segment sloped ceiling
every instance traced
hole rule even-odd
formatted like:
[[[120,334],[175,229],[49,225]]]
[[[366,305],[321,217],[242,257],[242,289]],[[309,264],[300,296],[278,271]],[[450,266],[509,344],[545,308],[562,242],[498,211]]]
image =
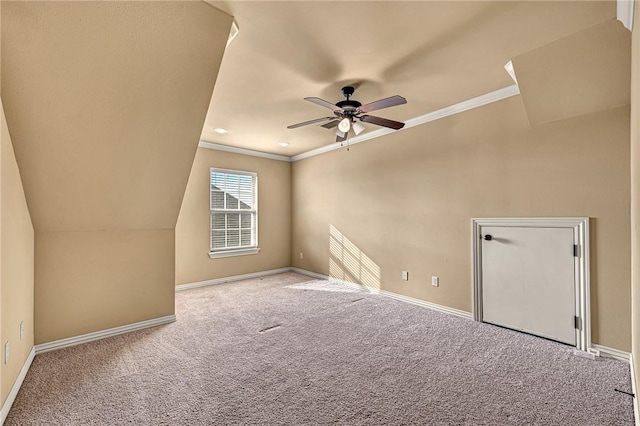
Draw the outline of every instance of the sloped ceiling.
[[[513,58],[513,63],[529,121],[532,125],[578,116],[630,104],[631,53],[631,34],[618,20],[609,20]]]
[[[413,118],[473,97],[513,84],[503,67],[510,59],[549,43],[616,17],[616,3],[612,1],[531,2],[527,1],[470,2],[436,1],[412,2],[383,1],[377,2],[333,2],[211,1],[213,5],[233,15],[241,31],[226,51],[201,138],[205,141],[285,155],[294,155],[335,142],[333,131],[316,126],[287,130],[286,125],[326,116],[329,110],[304,101],[303,97],[316,96],[334,102],[341,100],[340,88],[348,83],[358,86],[353,98],[365,103],[396,94],[406,97],[409,104],[375,112],[381,116],[399,120]],[[212,130],[219,127],[229,129],[226,135],[218,135]],[[289,147],[279,147],[280,142],[290,143]],[[368,132],[377,128],[367,125]]]
[[[229,15],[203,2],[3,2],[2,21],[2,98],[35,229],[39,231],[67,231],[129,229],[170,229],[174,227],[232,21]]]

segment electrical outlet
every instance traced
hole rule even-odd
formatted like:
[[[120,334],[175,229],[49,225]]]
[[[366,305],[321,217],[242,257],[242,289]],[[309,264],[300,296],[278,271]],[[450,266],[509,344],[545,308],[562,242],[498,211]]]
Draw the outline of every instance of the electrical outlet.
[[[300,252],[299,254],[299,258],[302,259],[303,259],[303,256],[304,258],[303,252]]]
[[[432,276],[431,281],[431,285],[435,287],[439,287],[439,277],[437,276]]]
[[[5,344],[5,352],[4,363],[7,364],[8,364],[10,357],[10,343],[8,340]]]
[[[402,271],[402,280],[407,281],[408,281],[408,271]]]
[[[23,340],[24,336],[25,327],[24,326],[24,321],[21,321],[20,324],[20,340]]]

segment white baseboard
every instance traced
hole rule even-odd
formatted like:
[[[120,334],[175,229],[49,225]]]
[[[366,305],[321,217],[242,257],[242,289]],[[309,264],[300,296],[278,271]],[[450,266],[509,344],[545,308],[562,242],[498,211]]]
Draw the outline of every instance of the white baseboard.
[[[17,378],[12,387],[10,392],[7,397],[0,411],[0,425],[2,425],[6,419],[18,393],[31,365],[32,362],[35,356],[35,347],[33,347],[30,352]]]
[[[291,267],[291,271],[304,275],[319,279],[323,279],[328,280],[329,278],[328,276],[310,271],[302,269],[295,267]]]
[[[635,424],[640,426],[640,410],[638,406],[638,399],[636,391],[635,370],[633,359],[633,353],[631,353],[629,358],[630,366],[631,384],[632,392],[634,395],[633,403],[634,413]]]
[[[281,273],[288,272],[293,269],[289,267],[285,267],[287,268],[282,268],[258,272],[220,278],[185,284],[176,285],[176,291],[182,291],[190,289],[237,281],[242,280],[255,278]]]
[[[401,301],[424,307],[444,313],[468,319],[473,319],[473,315],[468,312],[422,300],[379,289],[375,289],[359,284],[333,278],[317,273],[294,267],[290,269],[295,272],[319,279],[323,279],[354,287]]]
[[[441,305],[402,295],[390,292],[383,290],[379,290],[380,294],[384,295],[391,298],[409,303],[415,304],[421,306],[444,313],[468,319],[473,319],[472,313]]]
[[[628,352],[612,348],[597,344],[592,344],[591,349],[598,351],[600,356],[612,358],[629,363],[630,361],[631,354]]]
[[[41,344],[35,345],[35,354],[40,354],[55,350],[69,347],[106,338],[131,332],[156,326],[171,323],[176,321],[176,316],[174,314],[157,318],[108,329],[67,338]]]

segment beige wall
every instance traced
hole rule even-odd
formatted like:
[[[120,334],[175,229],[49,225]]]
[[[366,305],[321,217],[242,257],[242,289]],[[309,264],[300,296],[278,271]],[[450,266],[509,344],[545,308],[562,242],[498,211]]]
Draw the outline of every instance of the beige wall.
[[[517,96],[500,102],[364,143],[293,163],[292,170],[293,239],[292,262],[294,266],[329,275],[348,278],[398,293],[466,311],[472,310],[470,219],[475,217],[588,216],[592,218],[592,329],[594,342],[622,350],[630,350],[630,291],[629,204],[630,200],[629,145],[629,108],[625,107],[534,127],[529,126],[521,98]],[[440,276],[440,288],[430,286],[431,275]],[[401,270],[409,271],[410,281],[401,281]]]
[[[123,2],[5,2],[2,13],[2,97],[36,234],[35,297],[36,344],[171,314],[174,310],[174,228],[233,18],[204,2]]]
[[[635,5],[634,30],[632,36],[632,63],[631,98],[631,239],[632,262],[631,266],[632,286],[632,305],[633,359],[636,375],[636,391],[640,391],[640,346],[640,2],[636,0]]]
[[[168,315],[174,314],[174,229],[161,230],[139,230],[72,232],[36,232],[35,278],[37,289],[35,300],[36,344]]]
[[[1,243],[0,282],[1,294],[0,341],[3,345],[9,341],[11,346],[9,363],[0,360],[1,370],[1,392],[0,399],[3,404],[12,387],[34,344],[34,232],[24,193],[22,184],[1,102],[0,103],[1,119],[0,178],[1,186],[0,190],[1,218],[0,229]],[[21,341],[20,337],[20,321],[24,321],[25,334]],[[4,346],[0,351],[4,357]]]
[[[176,227],[176,284],[185,284],[219,278],[286,267],[290,266],[291,218],[291,164],[287,162],[206,149],[199,148],[194,162]],[[210,259],[208,255],[210,246],[209,199],[209,175],[210,167],[215,167],[243,171],[258,172],[258,209],[259,215],[258,234],[259,253],[255,255]]]

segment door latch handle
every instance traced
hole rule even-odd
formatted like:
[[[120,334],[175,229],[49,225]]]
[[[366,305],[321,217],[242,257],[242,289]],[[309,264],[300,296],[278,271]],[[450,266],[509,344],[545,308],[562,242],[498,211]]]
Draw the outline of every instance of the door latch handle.
[[[484,240],[489,241],[491,241],[493,239],[492,235],[488,234],[483,236]]]

